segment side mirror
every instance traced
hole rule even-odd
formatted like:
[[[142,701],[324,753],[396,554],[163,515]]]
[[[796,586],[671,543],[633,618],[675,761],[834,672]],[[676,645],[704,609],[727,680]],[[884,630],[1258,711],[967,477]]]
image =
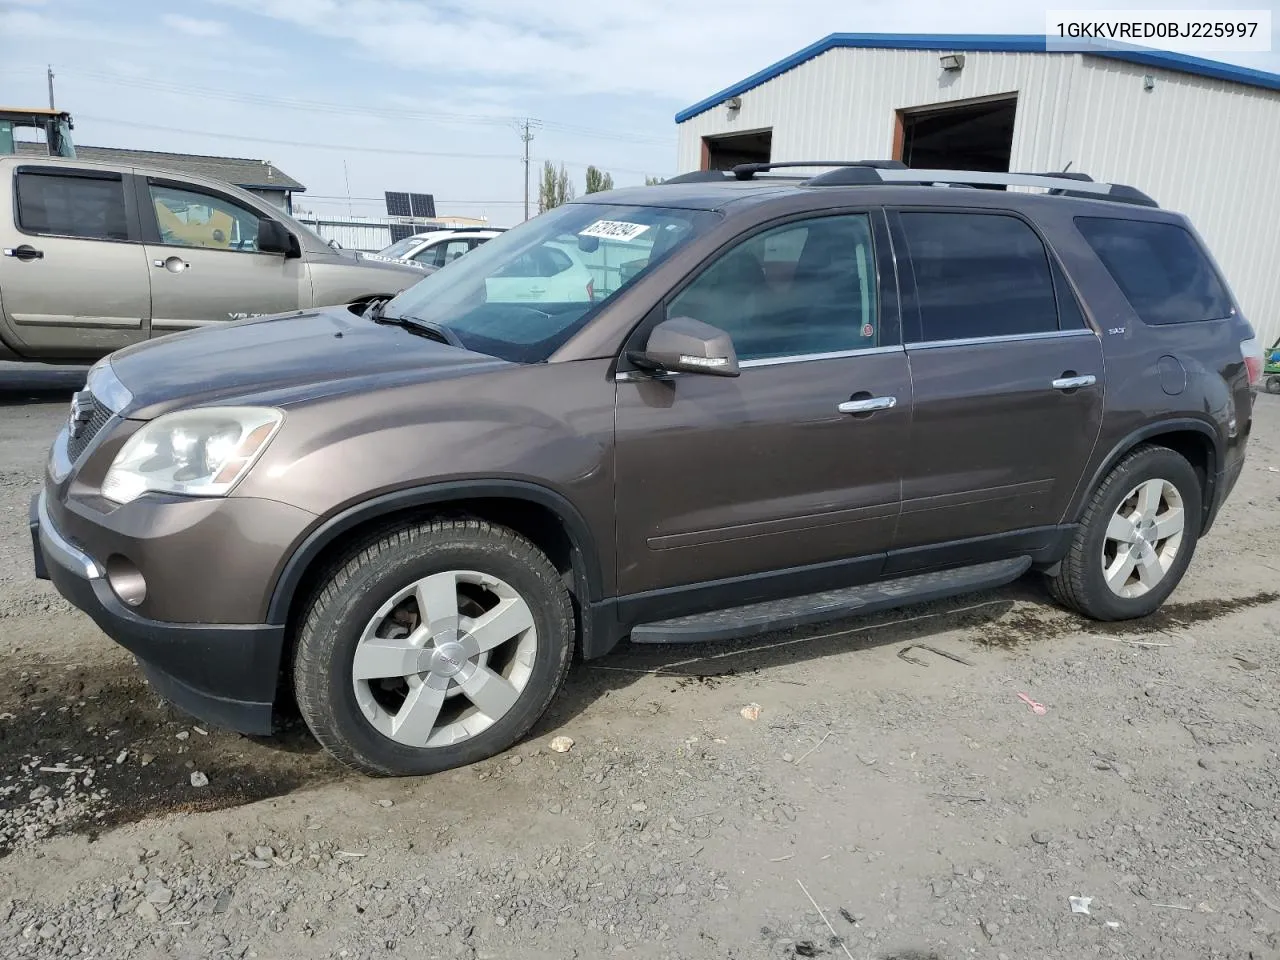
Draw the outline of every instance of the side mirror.
[[[258,222],[257,245],[258,252],[267,253],[283,254],[286,258],[296,258],[301,256],[301,250],[297,239],[280,222],[267,218],[261,218]]]
[[[740,376],[739,363],[730,336],[718,328],[688,317],[674,317],[659,324],[651,331],[644,351],[630,351],[627,359],[643,369],[665,372],[681,372],[733,377]]]

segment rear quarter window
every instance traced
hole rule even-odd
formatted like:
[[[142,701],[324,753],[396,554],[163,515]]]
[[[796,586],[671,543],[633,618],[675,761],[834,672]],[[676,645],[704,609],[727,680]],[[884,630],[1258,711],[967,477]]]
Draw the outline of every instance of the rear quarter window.
[[[1234,310],[1230,295],[1192,234],[1178,224],[1102,217],[1076,217],[1075,223],[1087,242],[1115,280],[1139,318],[1146,324],[1165,325],[1220,319],[1231,316]]]

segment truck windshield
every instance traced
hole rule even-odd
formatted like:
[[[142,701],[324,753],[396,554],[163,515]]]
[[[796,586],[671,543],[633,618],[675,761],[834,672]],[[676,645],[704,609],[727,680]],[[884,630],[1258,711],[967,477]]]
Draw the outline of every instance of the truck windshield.
[[[704,232],[719,219],[711,212],[662,207],[571,203],[556,208],[494,238],[407,289],[385,305],[383,316],[414,318],[449,329],[469,349],[516,362],[541,363],[585,325],[594,314],[616,294],[693,237]]]

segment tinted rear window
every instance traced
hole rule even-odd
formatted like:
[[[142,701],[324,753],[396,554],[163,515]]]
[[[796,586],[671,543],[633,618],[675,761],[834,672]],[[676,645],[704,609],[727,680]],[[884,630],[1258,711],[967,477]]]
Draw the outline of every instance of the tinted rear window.
[[[18,219],[22,229],[35,233],[109,240],[128,240],[128,235],[122,179],[117,178],[71,176],[36,173],[20,173],[17,178]]]
[[[1158,325],[1192,322],[1229,317],[1233,311],[1230,297],[1194,237],[1177,224],[1096,217],[1076,217],[1077,227],[1116,281],[1142,322]]]
[[[919,340],[933,341],[1015,335],[1053,331],[1059,329],[1054,286],[1045,247],[1029,225],[1011,216],[992,214],[903,212],[900,217],[914,272],[920,325]]]

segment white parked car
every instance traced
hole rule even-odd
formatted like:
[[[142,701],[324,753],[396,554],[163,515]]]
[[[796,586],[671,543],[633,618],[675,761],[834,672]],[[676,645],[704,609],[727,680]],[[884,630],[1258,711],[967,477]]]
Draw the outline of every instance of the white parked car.
[[[549,242],[535,247],[513,261],[506,268],[485,280],[487,303],[563,303],[590,302],[595,299],[594,279],[577,247],[571,242]]]
[[[502,233],[503,228],[446,228],[419,233],[398,241],[378,252],[377,256],[393,260],[410,261],[429,266],[442,267],[478,246]]]

